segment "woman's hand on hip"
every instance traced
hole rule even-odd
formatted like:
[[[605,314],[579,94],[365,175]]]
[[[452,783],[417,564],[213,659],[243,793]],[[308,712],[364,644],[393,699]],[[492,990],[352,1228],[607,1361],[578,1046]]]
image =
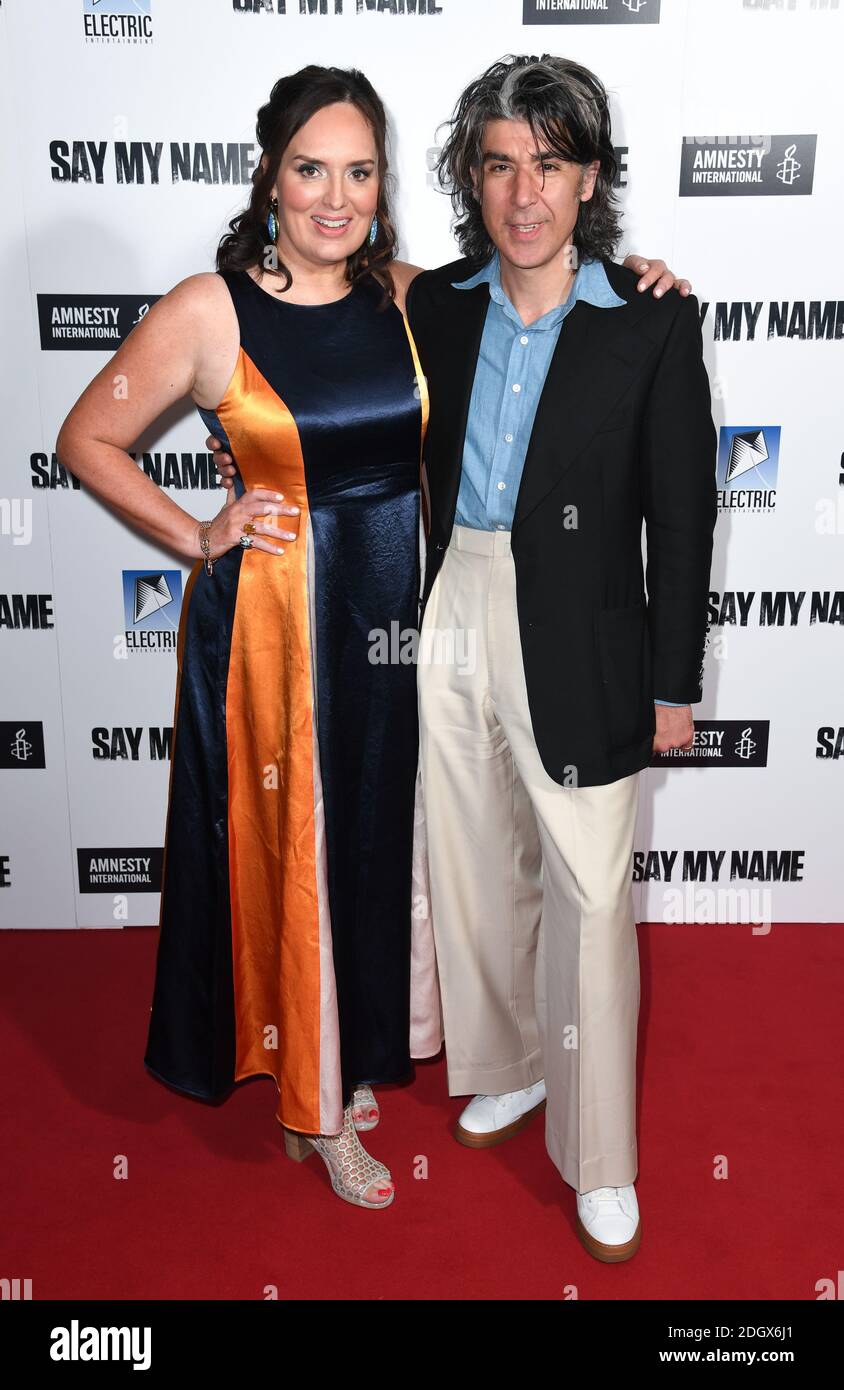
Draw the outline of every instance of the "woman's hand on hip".
[[[231,455],[225,449],[221,440],[213,435],[209,435],[206,440],[206,448],[213,454],[215,466],[221,478],[221,484],[226,490],[226,504],[232,503],[236,498],[234,486],[234,479],[238,472],[237,468]]]
[[[226,503],[210,525],[207,536],[212,561],[240,543],[241,536],[246,533],[251,535],[252,547],[273,554],[284,553],[284,542],[295,541],[298,534],[272,522],[271,518],[299,515],[299,508],[286,502],[283,495],[266,488],[255,488],[246,491],[238,500],[230,493]],[[200,527],[197,523],[196,538],[196,557],[204,555],[200,543]],[[247,533],[246,527],[254,528]]]

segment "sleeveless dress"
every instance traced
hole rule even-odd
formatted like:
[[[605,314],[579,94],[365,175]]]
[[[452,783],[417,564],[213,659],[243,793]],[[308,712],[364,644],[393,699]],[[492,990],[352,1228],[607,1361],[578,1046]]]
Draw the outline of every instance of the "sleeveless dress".
[[[239,320],[240,350],[234,374],[215,412],[199,410],[210,430],[224,441],[238,466],[235,491],[261,486],[281,493],[301,514],[276,518],[281,529],[299,532],[280,555],[236,546],[214,562],[211,577],[197,560],[186,585],[178,647],[178,671],[157,964],[145,1064],[156,1077],[193,1096],[218,1100],[238,1081],[260,1073],[274,1076],[280,1093],[276,1118],[288,1128],[311,1133],[338,1133],[354,1085],[404,1080],[414,1057],[433,1056],[443,1043],[429,903],[418,757],[416,669],[413,650],[425,549],[419,510],[421,454],[429,410],[426,386],[407,321],[371,276],[358,281],[343,300],[308,307],[272,297],[244,271],[223,271]]]

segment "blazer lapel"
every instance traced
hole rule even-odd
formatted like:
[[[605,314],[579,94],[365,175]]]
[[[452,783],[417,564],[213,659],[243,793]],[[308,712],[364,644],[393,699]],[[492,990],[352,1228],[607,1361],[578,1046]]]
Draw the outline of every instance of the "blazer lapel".
[[[471,289],[446,289],[447,300],[443,305],[443,317],[449,326],[439,361],[428,374],[433,384],[431,414],[428,436],[430,447],[427,456],[429,472],[435,473],[431,494],[436,500],[436,516],[444,533],[450,532],[459,490],[463,452],[473,384],[489,301],[489,287],[485,281]]]
[[[637,323],[652,307],[641,298],[622,307],[603,308],[578,300],[562,325],[537,408],[517,498],[513,526],[514,531],[569,469],[645,362],[655,342]]]

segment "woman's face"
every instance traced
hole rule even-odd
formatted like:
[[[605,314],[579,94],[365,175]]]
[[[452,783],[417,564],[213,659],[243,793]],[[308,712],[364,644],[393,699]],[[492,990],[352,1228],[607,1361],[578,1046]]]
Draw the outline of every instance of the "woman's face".
[[[276,181],[279,228],[278,247],[281,260],[286,262],[290,249],[302,260],[323,265],[347,260],[367,239],[378,202],[379,176],[375,139],[369,124],[354,104],[343,102],[324,106],[301,127],[283,154]]]

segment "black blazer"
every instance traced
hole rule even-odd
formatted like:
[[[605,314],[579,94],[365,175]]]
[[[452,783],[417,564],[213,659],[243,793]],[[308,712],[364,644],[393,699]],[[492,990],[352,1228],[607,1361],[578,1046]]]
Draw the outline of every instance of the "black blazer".
[[[700,702],[713,531],[716,518],[716,442],[696,297],[637,291],[635,273],[602,257],[611,286],[627,305],[604,309],[579,300],[563,322],[536,414],[517,500],[511,536],[521,643],[532,726],[542,763],[554,781],[586,787],[608,783],[649,765],[655,728],[653,696],[681,703]],[[465,259],[416,276],[407,295],[407,314],[431,397],[425,449],[431,522],[422,608],[423,612],[454,525],[469,404],[490,290],[484,282],[470,290],[450,288],[479,268]],[[642,521],[646,526],[647,566],[643,576]]]

